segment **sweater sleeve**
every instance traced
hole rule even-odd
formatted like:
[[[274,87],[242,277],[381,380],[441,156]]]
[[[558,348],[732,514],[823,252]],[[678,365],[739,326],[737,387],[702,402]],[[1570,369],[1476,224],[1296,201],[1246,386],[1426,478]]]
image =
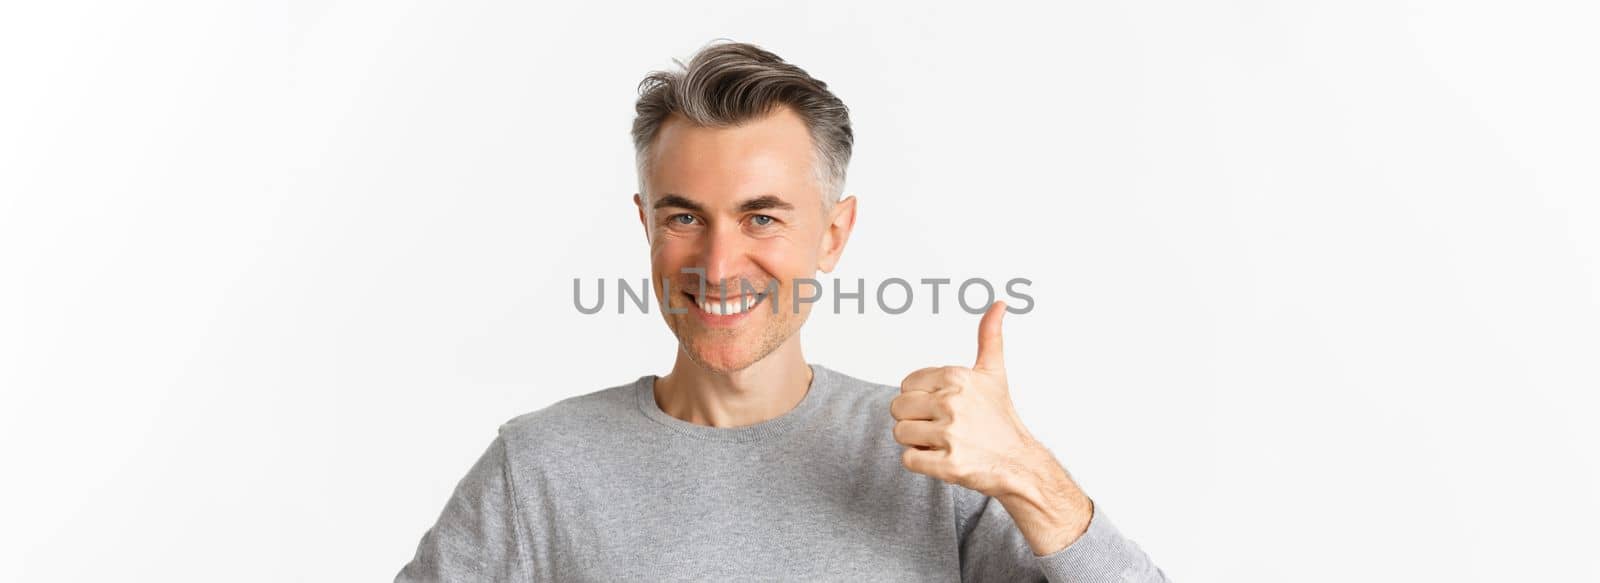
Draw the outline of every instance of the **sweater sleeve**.
[[[396,576],[395,583],[461,581],[532,581],[527,541],[519,517],[510,480],[504,439],[498,436],[457,485],[436,522],[422,537],[413,558]]]
[[[974,582],[1000,581],[1065,582],[1167,582],[1167,578],[1132,540],[1124,538],[1096,504],[1087,531],[1068,547],[1045,556],[1036,555],[1003,505],[993,498],[956,486],[958,492],[957,511],[967,518],[960,524],[961,541],[960,546],[962,580]]]

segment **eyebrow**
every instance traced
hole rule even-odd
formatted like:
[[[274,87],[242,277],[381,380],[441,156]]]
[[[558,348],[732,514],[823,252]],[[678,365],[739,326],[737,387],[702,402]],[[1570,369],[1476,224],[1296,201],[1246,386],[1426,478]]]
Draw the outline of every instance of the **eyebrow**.
[[[768,194],[742,201],[736,210],[741,213],[773,209],[794,210],[793,205],[774,195]],[[705,212],[704,206],[685,197],[674,194],[665,194],[652,205],[656,210],[666,207],[677,207],[696,212]]]
[[[697,203],[679,195],[673,194],[665,194],[653,204],[653,209],[659,209],[667,207],[677,207],[696,212],[704,212],[704,207]]]
[[[744,201],[738,206],[738,211],[742,213],[773,209],[790,210],[794,209],[793,205],[774,195],[764,195]]]

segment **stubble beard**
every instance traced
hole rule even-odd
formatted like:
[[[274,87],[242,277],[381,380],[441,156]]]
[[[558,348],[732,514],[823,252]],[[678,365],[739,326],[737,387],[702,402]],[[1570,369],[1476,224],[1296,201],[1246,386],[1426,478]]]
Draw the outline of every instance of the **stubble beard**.
[[[709,372],[720,374],[727,374],[741,371],[772,354],[799,329],[797,325],[794,329],[786,329],[781,321],[768,320],[763,324],[753,340],[758,348],[752,352],[730,352],[736,355],[736,360],[718,359],[715,354],[708,355],[707,350],[715,350],[721,354],[731,354],[727,347],[742,330],[710,329],[689,320],[693,315],[683,314],[672,331],[679,340],[680,349],[694,362]]]

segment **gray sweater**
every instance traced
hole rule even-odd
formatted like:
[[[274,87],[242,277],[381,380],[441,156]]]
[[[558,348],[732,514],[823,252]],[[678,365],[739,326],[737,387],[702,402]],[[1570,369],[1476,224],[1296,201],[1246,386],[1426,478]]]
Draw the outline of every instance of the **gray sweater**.
[[[1086,534],[1066,549],[1041,557],[1034,554],[1001,503],[981,493],[909,471],[901,465],[902,446],[894,441],[889,404],[900,388],[866,382],[814,364],[811,388],[796,407],[775,419],[739,428],[717,428],[693,424],[667,415],[655,403],[654,376],[572,398],[508,421],[458,486],[395,581],[703,581],[714,580],[887,581],[1164,581],[1164,574],[1096,508]]]

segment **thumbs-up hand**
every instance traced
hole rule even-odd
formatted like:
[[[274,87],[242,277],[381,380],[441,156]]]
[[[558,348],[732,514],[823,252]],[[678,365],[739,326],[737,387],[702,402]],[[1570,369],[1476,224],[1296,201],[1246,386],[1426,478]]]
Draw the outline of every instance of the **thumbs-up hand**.
[[[906,446],[901,459],[907,469],[996,497],[1025,488],[1020,479],[1029,472],[1029,466],[1053,458],[1039,456],[1043,449],[1024,426],[1013,406],[1005,373],[1001,325],[1005,310],[1005,302],[996,302],[987,310],[979,324],[977,358],[972,368],[955,366],[925,368],[911,373],[901,383],[902,393],[892,400],[890,412],[897,421],[892,431],[896,441]]]
[[[971,368],[954,366],[927,368],[911,373],[901,382],[902,393],[891,401],[890,412],[897,421],[892,431],[896,441],[906,446],[901,459],[908,470],[972,489],[995,498],[1004,506],[1037,556],[1046,556],[1069,546],[1087,531],[1094,505],[1045,446],[1035,440],[1022,423],[1012,403],[1004,369],[1001,323],[1006,307],[1002,301],[989,307],[979,324],[977,359]]]

